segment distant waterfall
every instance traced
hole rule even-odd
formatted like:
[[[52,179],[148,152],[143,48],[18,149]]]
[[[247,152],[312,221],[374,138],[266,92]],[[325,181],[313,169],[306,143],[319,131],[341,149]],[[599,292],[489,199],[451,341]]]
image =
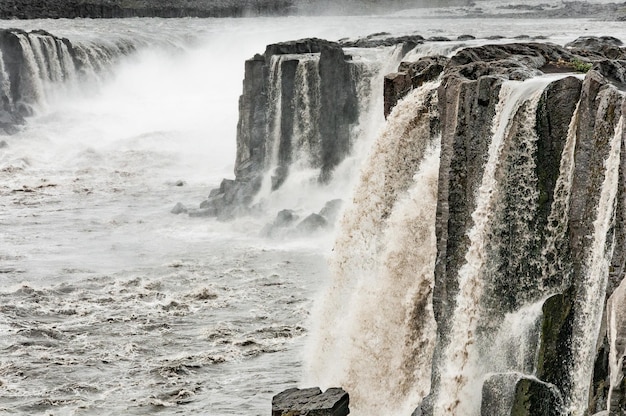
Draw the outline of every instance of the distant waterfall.
[[[333,261],[334,279],[316,315],[318,326],[313,332],[314,343],[307,381],[326,385],[341,384],[350,391],[355,413],[365,415],[377,415],[395,408],[390,414],[404,414],[411,411],[429,391],[430,363],[434,346],[435,325],[430,302],[435,255],[434,219],[436,203],[439,157],[437,132],[431,129],[432,117],[436,116],[436,84],[430,83],[415,91],[399,103],[389,118],[385,129],[377,140],[361,175],[361,181],[355,192],[353,205],[347,211],[343,219]],[[324,357],[333,357],[332,367],[326,364]]]
[[[0,31],[0,92],[4,111],[15,116],[27,116],[32,114],[36,106],[45,105],[52,88],[64,84],[71,86],[78,80],[98,80],[105,69],[110,68],[117,58],[135,49],[131,44],[123,43],[108,45],[72,44],[69,40],[60,38],[43,31],[25,32],[21,30],[8,29]]]

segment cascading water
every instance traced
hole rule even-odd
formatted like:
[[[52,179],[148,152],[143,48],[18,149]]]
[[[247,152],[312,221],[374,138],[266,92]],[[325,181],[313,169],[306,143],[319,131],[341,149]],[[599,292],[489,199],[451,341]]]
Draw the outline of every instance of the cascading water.
[[[491,233],[498,196],[500,178],[505,174],[498,172],[502,162],[502,152],[508,141],[515,138],[510,136],[514,123],[518,123],[521,133],[516,133],[527,147],[537,139],[533,130],[537,103],[544,87],[549,83],[549,79],[533,79],[522,83],[505,83],[500,93],[500,100],[493,125],[491,142],[482,180],[476,199],[476,208],[472,216],[474,224],[469,234],[469,248],[465,257],[465,263],[459,272],[459,290],[453,315],[450,341],[444,354],[444,367],[439,370],[441,375],[441,388],[435,410],[435,415],[474,415],[479,413],[481,384],[474,382],[483,378],[485,369],[480,363],[481,355],[477,348],[481,342],[477,332],[479,323],[483,319],[482,298],[489,273],[485,268],[489,259],[488,254]],[[493,360],[494,356],[488,356],[488,360]]]
[[[600,326],[603,315],[603,303],[597,300],[604,299],[608,282],[609,270],[615,244],[614,236],[611,230],[615,225],[616,198],[618,191],[621,146],[623,138],[623,117],[620,117],[610,144],[610,150],[604,165],[605,172],[599,200],[597,207],[597,216],[593,224],[593,239],[592,248],[586,261],[585,280],[582,286],[582,295],[578,300],[580,307],[580,312],[575,319],[574,323],[578,336],[572,341],[573,356],[578,358],[572,362],[572,388],[566,399],[566,405],[570,414],[577,416],[585,414],[591,381],[590,375],[593,370],[597,344],[597,330]]]
[[[273,186],[272,179],[278,166],[279,160],[280,142],[282,130],[281,122],[282,118],[282,63],[285,55],[271,56],[270,66],[269,85],[269,97],[268,130],[265,135],[270,139],[266,141],[265,158],[268,162],[265,168],[266,172],[263,178],[260,190],[255,197],[254,204],[258,203],[272,191]]]
[[[307,381],[325,386],[339,384],[349,389],[356,414],[371,415],[378,414],[393,403],[393,412],[406,413],[428,393],[430,370],[429,362],[434,345],[434,322],[430,302],[435,255],[434,220],[436,200],[438,161],[437,133],[431,130],[431,118],[436,115],[435,84],[430,83],[415,91],[401,102],[389,118],[385,129],[376,143],[361,175],[361,181],[355,192],[353,205],[344,215],[333,261],[334,279],[315,315],[315,321],[321,325],[313,331],[314,344]],[[324,357],[333,356],[333,367],[326,365]]]

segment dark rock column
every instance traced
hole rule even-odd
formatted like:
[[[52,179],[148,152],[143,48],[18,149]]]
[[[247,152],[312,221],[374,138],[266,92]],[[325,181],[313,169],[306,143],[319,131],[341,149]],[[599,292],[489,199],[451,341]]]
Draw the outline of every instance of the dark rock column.
[[[263,56],[257,54],[254,58],[245,62],[245,78],[243,82],[243,93],[239,100],[239,120],[237,128],[237,149],[235,165],[235,176],[241,180],[251,179],[258,175],[263,168],[265,161],[266,147],[267,100],[268,69]]]
[[[351,149],[350,136],[350,127],[358,120],[358,99],[354,82],[352,78],[349,65],[341,47],[330,43],[326,43],[321,45],[319,70],[321,83],[321,91],[320,132],[322,148],[322,166],[321,181],[325,182],[329,181],[332,175],[332,171],[349,153]]]

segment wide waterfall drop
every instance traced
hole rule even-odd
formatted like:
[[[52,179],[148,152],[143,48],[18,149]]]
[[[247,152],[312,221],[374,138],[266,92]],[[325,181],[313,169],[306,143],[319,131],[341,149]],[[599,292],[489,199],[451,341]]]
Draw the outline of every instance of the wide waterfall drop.
[[[397,414],[409,413],[428,392],[430,373],[430,356],[434,347],[434,322],[430,301],[435,254],[434,223],[439,152],[437,132],[431,130],[431,118],[436,115],[436,83],[428,83],[407,96],[390,116],[365,165],[351,205],[344,214],[332,264],[334,278],[313,316],[313,345],[308,358],[310,362],[306,382],[325,386],[342,385],[350,391],[354,412],[360,415],[375,415],[388,410],[391,402]],[[332,366],[323,357],[333,357]]]

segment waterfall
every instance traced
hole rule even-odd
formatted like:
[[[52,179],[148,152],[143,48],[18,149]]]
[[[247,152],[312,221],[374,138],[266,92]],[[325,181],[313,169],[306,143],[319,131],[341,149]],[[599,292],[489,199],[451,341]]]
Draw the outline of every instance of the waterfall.
[[[4,100],[3,109],[14,116],[29,116],[40,107],[46,105],[50,96],[60,89],[76,88],[75,81],[100,81],[104,73],[110,68],[117,58],[134,50],[132,45],[123,44],[117,45],[73,44],[67,39],[58,38],[44,31],[25,32],[20,30],[5,30],[4,40],[0,45],[0,91]],[[17,41],[12,42],[11,38]]]
[[[572,363],[573,385],[566,404],[570,413],[576,416],[585,414],[588,401],[592,370],[596,352],[597,336],[603,314],[603,301],[605,297],[611,259],[615,242],[611,231],[615,223],[615,210],[618,187],[620,158],[623,130],[623,118],[621,116],[610,144],[610,151],[604,164],[605,172],[599,200],[597,207],[597,215],[593,225],[593,240],[591,251],[586,261],[586,279],[582,287],[582,296],[578,300],[581,309],[575,320],[574,325],[578,335],[572,342],[573,356],[577,358]]]
[[[266,137],[263,161],[264,166],[260,189],[253,198],[252,206],[258,204],[271,213],[287,208],[306,212],[317,211],[329,200],[345,198],[345,191],[353,187],[355,177],[384,119],[380,109],[382,105],[381,86],[383,76],[402,59],[402,48],[398,46],[378,49],[349,49],[350,56],[347,79],[337,80],[335,74],[329,74],[325,80],[320,65],[321,53],[308,53],[273,55],[269,58],[267,88],[266,122],[265,127]],[[356,104],[354,109],[359,117],[349,123],[347,149],[341,148],[329,156],[329,147],[334,145],[331,137],[325,137],[336,132],[323,131],[323,113],[345,111],[338,108],[327,108],[337,98],[328,98],[329,94],[346,94],[329,90],[335,83],[351,83]],[[330,165],[329,157],[336,157],[340,159],[331,176],[327,181],[324,170]],[[326,91],[321,91],[325,83]]]
[[[431,130],[431,117],[436,117],[436,83],[429,83],[416,90],[400,102],[389,118],[366,163],[351,206],[344,215],[332,265],[334,278],[315,314],[317,326],[313,332],[314,345],[309,355],[310,363],[307,382],[325,385],[344,385],[350,392],[354,411],[361,415],[402,414],[409,413],[429,391],[430,363],[434,347],[435,329],[431,298],[436,249],[434,227],[439,159],[437,132]],[[332,366],[326,364],[329,356],[333,358]]]
[[[510,81],[503,84],[492,130],[492,137],[488,152],[488,157],[476,199],[476,208],[472,216],[474,225],[469,233],[469,248],[465,257],[465,263],[459,271],[459,290],[454,311],[451,320],[450,341],[444,353],[444,367],[440,369],[441,381],[440,391],[435,408],[435,415],[475,415],[480,412],[481,383],[476,381],[483,378],[485,369],[479,364],[481,356],[476,346],[480,341],[477,331],[483,312],[481,305],[484,290],[487,284],[485,267],[488,259],[491,232],[499,189],[499,179],[507,173],[499,174],[503,149],[506,145],[516,117],[520,118],[518,125],[527,141],[536,141],[534,126],[536,108],[541,92],[550,80],[540,78],[518,83]]]
[[[315,54],[302,56],[296,69],[295,84],[299,87],[295,87],[294,106],[295,112],[293,145],[291,158],[295,163],[294,169],[306,169],[312,167],[321,166],[322,153],[320,132],[316,127],[320,121],[321,96],[319,70],[319,57]]]
[[[266,136],[265,158],[266,162],[265,171],[262,181],[261,187],[254,200],[254,204],[260,203],[262,199],[267,197],[272,192],[272,179],[279,162],[279,152],[281,135],[282,99],[282,62],[285,55],[275,55],[270,58],[270,66],[268,100],[268,120]]]
[[[17,34],[22,50],[24,61],[24,70],[21,71],[22,77],[20,84],[21,90],[21,100],[23,104],[40,103],[44,95],[43,81],[41,75],[41,71],[28,37],[26,34]]]
[[[270,60],[268,121],[266,134],[268,138],[265,157],[266,165],[260,191],[255,197],[255,204],[268,199],[270,194],[283,184],[289,171],[305,172],[306,180],[315,182],[320,173],[322,154],[320,132],[318,128],[320,117],[320,95],[319,54],[301,54],[299,55],[273,55]]]
[[[547,223],[547,237],[542,252],[542,272],[543,278],[540,283],[543,290],[555,289],[553,286],[563,287],[563,283],[569,281],[569,271],[565,270],[561,253],[565,251],[563,245],[567,240],[567,229],[569,217],[570,198],[574,169],[574,156],[576,144],[579,104],[577,104],[570,122],[566,139],[560,160],[559,175],[555,187],[553,201]]]

